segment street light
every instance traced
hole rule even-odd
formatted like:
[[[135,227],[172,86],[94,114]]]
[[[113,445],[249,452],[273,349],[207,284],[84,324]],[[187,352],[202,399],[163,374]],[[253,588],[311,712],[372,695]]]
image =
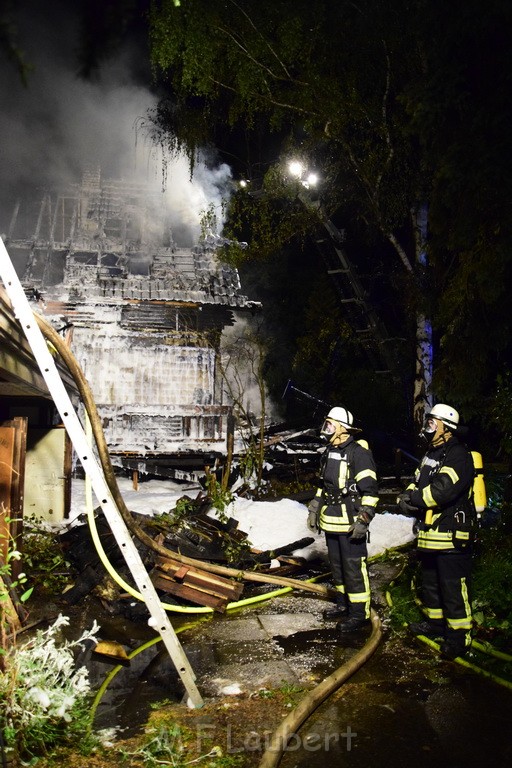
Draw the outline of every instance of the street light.
[[[288,169],[291,175],[299,179],[301,179],[305,170],[303,164],[299,161],[293,160],[295,161],[290,161],[288,165]]]
[[[301,185],[308,189],[317,185],[319,178],[317,174],[308,170],[306,166],[301,162],[297,160],[293,160],[288,163],[288,170],[291,175],[299,181]]]

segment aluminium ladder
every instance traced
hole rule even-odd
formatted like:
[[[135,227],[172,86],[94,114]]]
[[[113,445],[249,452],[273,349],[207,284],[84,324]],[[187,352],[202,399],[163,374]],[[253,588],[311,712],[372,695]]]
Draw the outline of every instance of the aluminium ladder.
[[[85,472],[89,476],[94,492],[150,614],[149,625],[159,632],[188,694],[187,704],[191,707],[200,708],[204,702],[195,684],[195,675],[165,611],[110,491],[102,471],[60,376],[13,265],[2,238],[0,236],[0,274],[15,314],[27,339],[40,370]]]

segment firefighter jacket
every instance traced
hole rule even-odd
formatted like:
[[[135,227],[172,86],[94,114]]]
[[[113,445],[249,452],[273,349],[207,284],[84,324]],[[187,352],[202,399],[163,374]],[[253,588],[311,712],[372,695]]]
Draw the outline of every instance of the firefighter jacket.
[[[414,481],[406,488],[410,495],[410,504],[418,509],[418,549],[436,551],[463,549],[471,543],[476,522],[476,515],[472,495],[474,472],[472,457],[468,449],[453,436],[444,445],[428,449],[415,473]]]
[[[322,458],[321,481],[316,496],[321,501],[319,520],[319,528],[327,532],[346,534],[354,522],[360,508],[364,506],[368,514],[373,517],[378,500],[378,491],[376,469],[372,452],[350,437],[342,446],[329,446]]]

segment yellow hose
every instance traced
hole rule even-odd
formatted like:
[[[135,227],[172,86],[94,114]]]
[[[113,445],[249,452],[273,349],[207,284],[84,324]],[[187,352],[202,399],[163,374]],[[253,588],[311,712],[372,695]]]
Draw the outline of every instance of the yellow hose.
[[[500,685],[512,690],[512,682],[496,675],[470,662],[461,656],[453,660],[458,664],[465,667],[482,676],[490,679]],[[422,635],[415,636],[422,642],[429,646],[438,652],[440,652],[440,647],[438,643]]]
[[[471,647],[488,655],[507,662],[512,661],[512,656],[495,648],[488,642],[481,642],[472,638]],[[495,675],[480,667],[462,658],[457,658],[456,662],[466,667],[483,676],[488,677],[499,684],[512,689],[512,682]],[[439,644],[423,635],[416,635],[420,640],[431,647],[440,653],[440,648]],[[413,577],[411,581],[411,591],[415,602],[420,606],[422,605],[416,593],[415,581]],[[386,592],[386,601],[389,607],[392,607],[393,603],[389,589]],[[390,587],[395,583],[391,582]]]
[[[472,641],[472,647],[486,654],[507,662],[512,662],[512,655],[497,649],[490,643],[486,641],[482,642],[474,639]]]
[[[158,554],[201,569],[227,577],[283,586],[289,586],[326,597],[330,596],[328,588],[308,581],[301,581],[280,576],[249,571],[237,570],[224,566],[187,557],[167,549],[151,538],[137,523],[128,509],[120,492],[103,431],[102,425],[90,387],[76,359],[64,341],[50,324],[40,315],[35,314],[34,316],[43,335],[55,348],[66,365],[76,384],[86,411],[91,421],[92,431],[105,479],[117,508],[129,531],[143,544]]]
[[[106,690],[113,679],[123,667],[123,665],[116,665],[105,678],[102,684],[95,695],[90,711],[90,716],[89,727],[91,728],[100,702]],[[150,640],[128,654],[128,659],[130,660],[140,653],[162,640],[161,635]],[[177,634],[185,628],[179,628],[175,630],[176,634]]]
[[[112,565],[105,552],[99,536],[95,520],[92,493],[92,487],[90,477],[86,474],[85,483],[85,497],[87,517],[92,539],[101,561],[107,571],[114,581],[125,591],[136,599],[144,602],[143,596],[125,581]],[[283,588],[230,603],[226,606],[226,610],[231,610],[247,606],[285,594],[293,590],[292,586]],[[214,609],[207,607],[181,606],[166,603],[162,603],[162,607],[168,611],[189,614],[212,614]],[[90,421],[86,412],[86,434],[89,441],[92,437]],[[307,580],[310,584],[323,578],[329,574],[324,574]]]

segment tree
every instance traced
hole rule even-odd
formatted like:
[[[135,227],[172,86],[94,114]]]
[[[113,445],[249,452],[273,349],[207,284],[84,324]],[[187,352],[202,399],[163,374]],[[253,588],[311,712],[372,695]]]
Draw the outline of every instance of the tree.
[[[197,149],[211,144],[224,151],[237,176],[258,181],[265,194],[256,198],[243,192],[234,197],[230,215],[235,237],[244,226],[253,235],[246,256],[281,246],[295,231],[305,237],[316,222],[285,194],[280,160],[298,150],[321,167],[324,179],[322,201],[327,217],[356,231],[364,250],[371,240],[375,274],[390,275],[385,285],[403,311],[400,321],[406,338],[423,329],[423,353],[418,358],[418,386],[428,373],[428,350],[435,349],[434,385],[438,394],[471,412],[489,412],[497,378],[512,350],[507,295],[511,285],[510,209],[511,160],[510,141],[511,6],[504,0],[454,0],[448,4],[439,0],[363,0],[356,4],[341,0],[189,0],[177,8],[172,0],[151,3],[149,22],[152,64],[163,98],[152,120],[154,136],[174,150],[186,149],[193,164]],[[417,391],[417,420],[428,393]],[[416,318],[432,318],[432,341],[428,324],[416,324]]]
[[[430,254],[436,327],[440,355],[434,378],[436,389],[442,397],[458,403],[468,415],[474,413],[487,420],[494,396],[497,380],[510,358],[512,331],[508,301],[512,280],[512,255],[510,201],[512,190],[512,150],[510,140],[512,50],[510,36],[512,10],[509,3],[497,0],[484,4],[478,0],[445,4],[437,0],[428,3],[417,31],[425,57],[424,72],[406,99],[413,129],[428,152],[432,183],[429,199]]]
[[[243,443],[243,451],[240,458],[243,476],[246,481],[253,483],[257,491],[260,490],[264,466],[264,435],[267,412],[266,407],[266,387],[264,376],[265,345],[262,337],[257,330],[251,330],[242,323],[242,328],[223,345],[223,354],[218,362],[228,400],[232,403],[239,425],[239,433]]]
[[[281,138],[281,153],[299,148],[304,156],[317,159],[326,177],[321,203],[327,217],[350,203],[358,218],[390,244],[405,271],[404,282],[415,299],[416,310],[420,319],[415,404],[418,422],[430,397],[427,384],[431,349],[424,312],[418,303],[424,293],[417,290],[417,267],[426,249],[418,223],[428,184],[427,170],[413,138],[408,132],[409,121],[401,97],[421,68],[418,44],[405,34],[408,4],[396,3],[390,13],[389,3],[313,2],[285,0],[254,4],[247,1],[219,3],[200,0],[177,9],[166,1],[154,6],[150,18],[153,65],[171,79],[176,105],[171,119],[160,111],[154,122],[165,131],[172,131],[173,148],[186,149],[192,159],[200,143],[216,137],[208,129],[212,118],[233,136],[245,124],[254,136],[264,123]],[[263,184],[268,191],[273,183],[273,214],[260,202],[259,234],[274,240],[317,225],[320,220],[288,206],[282,211],[275,205],[276,187],[282,186],[282,165],[275,158]]]

